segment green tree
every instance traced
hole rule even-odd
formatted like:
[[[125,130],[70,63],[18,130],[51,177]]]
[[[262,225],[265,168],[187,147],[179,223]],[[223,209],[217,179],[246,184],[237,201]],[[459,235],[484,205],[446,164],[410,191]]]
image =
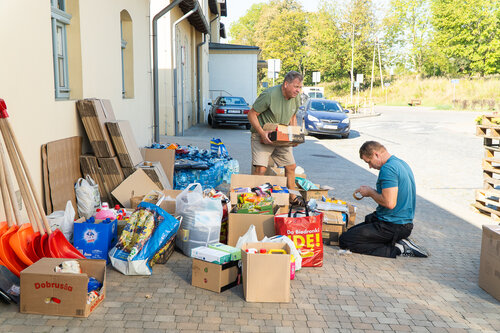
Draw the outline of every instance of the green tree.
[[[254,4],[248,9],[247,13],[243,16],[236,22],[232,23],[230,27],[231,43],[238,44],[256,46],[255,35],[255,30],[258,23],[263,13],[269,6],[264,3],[257,3],[259,4]]]
[[[432,5],[433,18],[432,22],[435,30],[435,43],[447,58],[452,66],[460,73],[471,75],[477,73],[481,75],[487,74],[500,73],[500,2],[496,0],[433,0]]]
[[[388,55],[393,65],[403,65],[408,69],[419,74],[424,71],[424,66],[430,52],[429,44],[431,39],[432,27],[430,22],[431,18],[429,0],[391,0],[388,15],[384,18],[385,36],[384,41],[388,48]]]
[[[308,34],[306,37],[307,70],[306,75],[306,84],[310,84],[313,71],[321,71],[322,81],[328,82],[340,77],[349,75],[350,67],[350,53],[351,47],[349,41],[342,37],[342,32],[338,23],[341,20],[338,14],[339,10],[334,1],[321,1],[318,12],[308,14]]]

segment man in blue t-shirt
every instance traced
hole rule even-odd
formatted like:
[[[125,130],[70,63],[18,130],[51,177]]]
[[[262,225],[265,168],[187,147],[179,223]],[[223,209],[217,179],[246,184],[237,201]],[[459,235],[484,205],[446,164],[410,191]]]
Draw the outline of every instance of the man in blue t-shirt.
[[[427,251],[408,239],[412,231],[416,200],[415,180],[411,169],[406,162],[390,154],[383,145],[375,141],[366,141],[359,150],[360,156],[371,168],[380,170],[375,189],[369,186],[362,186],[355,191],[353,195],[357,198],[358,192],[361,197],[371,197],[378,205],[376,211],[366,216],[364,222],[354,226],[341,235],[339,240],[340,247],[358,253],[384,257],[394,258],[398,255],[420,257],[428,257]]]

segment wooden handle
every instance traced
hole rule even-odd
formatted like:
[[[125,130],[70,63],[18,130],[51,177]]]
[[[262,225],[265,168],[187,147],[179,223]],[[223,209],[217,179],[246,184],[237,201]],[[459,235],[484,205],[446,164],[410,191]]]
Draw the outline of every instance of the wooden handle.
[[[1,143],[0,144],[0,155],[3,162],[3,168],[7,187],[11,205],[14,212],[15,218],[15,222],[18,225],[22,224],[21,223],[21,218],[19,210],[16,204],[17,202],[16,196],[14,190],[14,185],[8,169],[7,160],[8,162],[5,152]]]
[[[12,129],[8,118],[3,118],[0,122],[4,122],[7,132],[11,137],[20,160],[24,171],[28,180],[29,186],[35,200],[36,206],[39,212],[46,230],[49,235],[51,234],[51,229],[41,202],[38,192],[37,192],[29,170],[26,163],[21,151],[16,137]],[[39,227],[41,234],[43,229],[41,225],[39,220],[37,218],[37,223]]]
[[[40,225],[38,217],[35,210],[34,204],[27,185],[14,147],[12,142],[9,137],[5,123],[6,119],[0,119],[0,128],[12,165],[23,199],[24,200],[28,215],[30,221],[34,223],[31,224],[37,223],[38,227]],[[15,200],[12,197],[11,200]]]
[[[4,160],[3,156],[0,156],[0,188],[2,197],[2,201],[3,203],[6,216],[6,219],[9,226],[16,224],[16,223],[13,219],[11,203],[9,199],[9,194],[8,189],[6,184],[6,180],[4,166]],[[0,147],[0,149],[4,150],[3,149],[3,147]]]

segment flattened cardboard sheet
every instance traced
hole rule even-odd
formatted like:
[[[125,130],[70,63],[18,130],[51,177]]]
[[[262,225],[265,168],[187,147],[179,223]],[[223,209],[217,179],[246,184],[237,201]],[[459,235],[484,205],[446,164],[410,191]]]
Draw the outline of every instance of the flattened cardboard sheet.
[[[82,177],[79,159],[82,149],[82,138],[78,136],[68,138],[54,141],[46,144],[46,152],[48,179],[48,184],[50,193],[51,211],[65,210],[67,201],[71,200],[73,206],[77,211],[76,199],[74,185],[78,179]],[[43,148],[42,155],[43,157]]]

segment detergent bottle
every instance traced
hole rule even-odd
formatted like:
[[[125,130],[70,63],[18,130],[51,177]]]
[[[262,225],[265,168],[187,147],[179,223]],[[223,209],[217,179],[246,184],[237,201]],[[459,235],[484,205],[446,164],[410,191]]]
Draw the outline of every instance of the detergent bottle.
[[[112,209],[110,209],[108,204],[107,202],[103,202],[100,209],[98,209],[96,214],[95,217],[97,219],[104,220],[107,218],[109,218],[113,220],[116,219],[116,212]]]

